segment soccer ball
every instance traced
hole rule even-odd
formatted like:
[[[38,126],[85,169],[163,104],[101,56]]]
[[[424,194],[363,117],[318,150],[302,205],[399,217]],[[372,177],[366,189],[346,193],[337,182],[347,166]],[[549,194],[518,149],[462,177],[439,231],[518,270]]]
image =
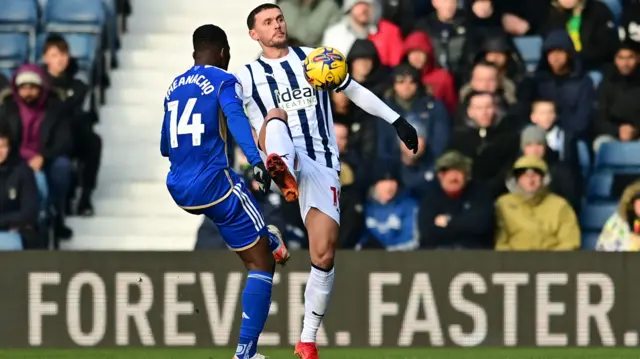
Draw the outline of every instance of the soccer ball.
[[[335,89],[346,79],[348,71],[346,62],[346,58],[341,52],[334,48],[328,47],[318,47],[307,55],[303,63],[303,68],[306,80],[312,86],[318,90],[325,91]]]

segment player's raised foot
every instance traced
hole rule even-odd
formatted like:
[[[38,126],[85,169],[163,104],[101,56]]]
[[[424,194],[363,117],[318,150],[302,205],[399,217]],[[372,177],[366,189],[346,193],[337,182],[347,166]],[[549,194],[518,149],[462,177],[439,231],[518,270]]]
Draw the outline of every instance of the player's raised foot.
[[[266,167],[277,186],[279,187],[286,201],[290,202],[297,201],[299,193],[296,179],[290,171],[287,165],[280,155],[274,153],[269,155],[266,162]]]
[[[318,350],[316,343],[310,343],[298,342],[296,346],[294,351],[294,355],[295,355],[302,359],[319,359]]]
[[[284,266],[291,256],[287,249],[283,240],[282,235],[279,229],[274,225],[268,225],[267,227],[271,241],[277,242],[277,247],[272,250],[273,255],[276,262],[281,265]]]
[[[256,354],[251,358],[248,359],[267,359],[269,358],[265,356],[260,354]],[[241,359],[236,356],[234,356],[233,359]],[[243,357],[242,359],[244,359]]]

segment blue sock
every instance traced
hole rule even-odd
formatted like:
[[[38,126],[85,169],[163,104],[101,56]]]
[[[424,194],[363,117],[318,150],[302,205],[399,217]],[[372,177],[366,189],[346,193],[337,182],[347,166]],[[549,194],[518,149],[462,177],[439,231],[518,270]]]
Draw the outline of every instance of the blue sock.
[[[263,329],[268,316],[270,306],[272,289],[272,282],[273,274],[260,271],[249,271],[248,277],[246,282],[242,296],[242,306],[243,310],[238,347],[237,346],[236,355],[239,359],[250,359],[257,353],[257,341]]]
[[[278,237],[270,232],[268,233],[269,243],[269,247],[272,252],[279,248],[280,242]]]

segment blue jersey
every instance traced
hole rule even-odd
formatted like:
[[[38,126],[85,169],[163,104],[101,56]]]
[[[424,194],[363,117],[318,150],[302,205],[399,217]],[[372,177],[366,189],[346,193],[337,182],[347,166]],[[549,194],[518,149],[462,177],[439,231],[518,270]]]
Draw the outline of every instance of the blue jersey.
[[[255,165],[262,160],[255,144],[249,121],[244,111],[242,100],[242,88],[234,75],[214,66],[200,66],[196,65],[174,79],[166,94],[164,105],[165,113],[162,128],[160,149],[162,155],[169,158],[171,165],[166,184],[169,191],[177,204],[184,208],[205,207],[216,203],[229,195],[237,181],[237,176],[231,176],[228,155],[228,136],[231,134],[251,165]]]

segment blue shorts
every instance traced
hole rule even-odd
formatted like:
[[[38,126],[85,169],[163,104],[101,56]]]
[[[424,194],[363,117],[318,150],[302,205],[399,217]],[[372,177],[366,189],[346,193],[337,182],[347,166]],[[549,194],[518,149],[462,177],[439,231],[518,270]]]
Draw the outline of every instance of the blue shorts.
[[[186,211],[193,214],[203,214],[213,221],[217,226],[219,231],[229,248],[235,251],[241,251],[252,247],[262,237],[268,236],[268,232],[265,224],[263,215],[256,202],[244,183],[236,176],[231,175],[235,182],[232,193],[225,200],[210,207],[195,210],[191,209]]]

